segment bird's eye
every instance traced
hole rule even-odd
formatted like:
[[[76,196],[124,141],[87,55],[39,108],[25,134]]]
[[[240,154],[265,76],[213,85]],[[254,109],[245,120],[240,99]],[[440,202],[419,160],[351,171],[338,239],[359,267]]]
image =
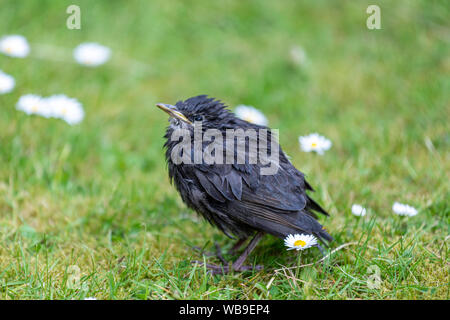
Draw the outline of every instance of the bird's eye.
[[[203,119],[204,118],[200,115],[196,115],[195,117],[194,115],[194,121],[202,121]]]

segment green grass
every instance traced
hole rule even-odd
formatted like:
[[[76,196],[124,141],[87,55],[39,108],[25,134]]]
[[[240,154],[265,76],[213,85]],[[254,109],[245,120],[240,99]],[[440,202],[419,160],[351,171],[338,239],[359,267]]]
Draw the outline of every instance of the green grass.
[[[82,30],[67,30],[65,10],[72,1],[2,1],[0,13],[0,34],[23,34],[31,42],[32,54],[24,60],[0,56],[0,69],[16,77],[16,90],[0,97],[0,299],[82,299],[87,296],[102,299],[449,299],[449,179],[450,165],[449,104],[450,82],[448,1],[377,1],[381,9],[382,29],[371,31],[366,28],[366,7],[374,1],[169,1],[76,1],[82,12]],[[331,249],[350,242],[358,242],[332,254],[323,264],[290,269],[322,258],[317,250],[304,251],[301,255],[286,251],[281,240],[267,236],[250,257],[250,263],[265,264],[265,271],[221,276],[207,275],[204,268],[189,264],[194,258],[217,262],[215,257],[203,257],[190,248],[196,245],[212,251],[215,240],[226,249],[232,245],[228,239],[186,208],[169,182],[162,149],[167,117],[153,106],[158,102],[172,103],[202,92],[221,99],[232,107],[243,102],[261,109],[268,117],[272,128],[279,128],[282,147],[318,191],[313,196],[330,211],[330,218],[321,220],[336,240]],[[71,127],[60,120],[25,115],[14,108],[19,96],[30,92],[46,96],[62,92],[82,101],[87,116],[80,125]],[[107,65],[89,70],[72,62],[70,50],[83,41],[97,41],[112,48],[114,56]],[[315,131],[333,140],[333,147],[323,156],[300,152],[297,137]],[[408,219],[393,215],[391,208],[394,200],[410,204],[419,209],[419,215]],[[301,45],[307,53],[307,64],[299,66],[291,62],[289,52],[293,45]],[[378,290],[366,286],[373,265],[378,266],[382,282]],[[370,208],[366,217],[356,218],[349,210],[354,202]],[[53,56],[52,46],[65,49]],[[79,273],[80,281],[70,285]]]

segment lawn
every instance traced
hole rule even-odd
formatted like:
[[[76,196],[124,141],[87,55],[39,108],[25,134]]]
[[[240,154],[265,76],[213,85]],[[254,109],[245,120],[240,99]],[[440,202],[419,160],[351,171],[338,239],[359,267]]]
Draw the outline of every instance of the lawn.
[[[381,9],[381,30],[368,30],[366,9],[373,1],[137,1],[75,1],[81,8],[81,30],[68,30],[66,9],[73,1],[1,0],[0,35],[19,34],[29,39],[31,54],[23,59],[0,56],[0,69],[16,78],[15,90],[0,97],[0,299],[215,299],[448,299],[450,294],[449,228],[450,110],[449,1],[441,0],[376,1]],[[189,263],[192,259],[218,263],[217,257],[204,256],[193,249],[194,245],[211,251],[217,241],[226,251],[233,243],[183,204],[168,178],[163,149],[167,116],[155,107],[156,102],[172,103],[199,94],[207,94],[222,100],[232,109],[239,104],[252,105],[264,112],[272,128],[279,128],[282,147],[317,191],[312,196],[330,212],[330,217],[320,220],[335,239],[325,260],[311,265],[323,257],[318,250],[286,251],[282,240],[267,235],[249,258],[249,262],[266,266],[263,271],[211,276],[203,267]],[[62,93],[80,100],[87,115],[80,124],[71,126],[61,120],[28,115],[15,109],[19,96],[30,93],[46,96]],[[112,59],[96,69],[74,63],[71,50],[82,42],[98,42],[112,49]],[[297,137],[317,132],[332,140],[333,146],[323,156],[300,151]],[[412,218],[393,214],[392,205],[396,201],[416,207],[419,213]],[[355,202],[367,208],[365,217],[353,216],[350,208]],[[294,59],[291,48],[303,47],[306,59]]]

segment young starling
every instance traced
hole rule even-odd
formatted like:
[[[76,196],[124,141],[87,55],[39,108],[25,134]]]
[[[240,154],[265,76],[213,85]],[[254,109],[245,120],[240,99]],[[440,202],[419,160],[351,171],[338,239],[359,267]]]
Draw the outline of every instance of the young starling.
[[[220,101],[201,95],[177,102],[175,106],[166,104],[156,104],[159,108],[169,114],[169,124],[165,137],[166,156],[170,180],[175,186],[186,204],[231,238],[236,237],[238,241],[232,250],[238,250],[250,236],[253,236],[243,253],[230,267],[236,271],[249,270],[253,267],[243,265],[246,259],[263,235],[267,233],[283,239],[290,234],[306,234],[315,236],[324,243],[333,240],[318,221],[314,211],[328,216],[327,212],[306,194],[306,190],[313,191],[303,174],[293,166],[277,143],[274,148],[268,141],[273,135],[269,128],[250,123],[238,118]],[[271,174],[262,174],[262,168],[271,164],[252,161],[250,142],[251,138],[245,139],[244,161],[237,161],[237,147],[227,148],[227,143],[236,139],[225,137],[230,129],[254,130],[258,132],[264,128],[268,133],[266,139],[257,136],[257,155],[265,150],[271,155],[278,151],[278,156],[275,163],[276,171]],[[195,157],[196,148],[204,153],[211,141],[218,142],[215,146],[224,145],[223,161],[212,163]],[[218,137],[196,144],[197,136],[200,127],[200,136],[211,129],[216,133],[221,133],[224,138],[223,143]],[[208,264],[207,267],[214,273],[223,273],[231,271],[229,266],[219,266]],[[187,134],[188,143],[184,143],[185,150],[180,148],[181,133]],[[231,150],[232,161],[225,161],[225,154]],[[267,142],[267,149],[261,148],[261,142]],[[180,155],[193,161],[180,161]]]

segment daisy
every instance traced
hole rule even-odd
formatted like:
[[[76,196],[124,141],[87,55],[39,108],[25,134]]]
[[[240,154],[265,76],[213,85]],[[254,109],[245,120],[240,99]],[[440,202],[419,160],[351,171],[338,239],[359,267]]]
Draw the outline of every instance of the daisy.
[[[84,300],[97,300],[97,298],[93,297],[88,297],[84,298]]]
[[[306,53],[302,47],[300,46],[295,46],[291,48],[290,52],[290,56],[293,63],[301,66],[306,64],[307,58]]]
[[[356,216],[365,216],[366,214],[366,209],[360,205],[358,204],[353,204],[351,208],[352,214]]]
[[[395,214],[403,216],[409,216],[411,217],[417,215],[418,211],[413,207],[408,205],[395,202],[392,207],[392,211],[393,210]]]
[[[301,234],[294,234],[296,235],[289,234],[285,239],[284,241],[285,245],[289,248],[286,250],[291,250],[296,249],[297,251],[299,250],[303,250],[311,247],[317,245],[317,240],[313,235]]]
[[[107,47],[104,46],[97,43],[82,43],[74,49],[73,54],[74,58],[79,64],[91,67],[95,67],[103,64],[109,60],[111,54],[111,50]]]
[[[0,41],[0,51],[6,55],[13,57],[22,58],[26,57],[29,53],[30,49],[26,38],[20,35],[9,35],[1,38]]]
[[[16,106],[17,110],[22,111],[29,115],[34,114],[46,117],[51,117],[51,111],[46,102],[42,97],[37,95],[32,94],[28,94],[20,97],[18,101]]]
[[[312,134],[305,136],[300,136],[299,138],[300,148],[305,152],[310,152],[314,151],[319,154],[323,156],[324,151],[329,150],[332,145],[331,141],[324,137],[316,133],[312,133]]]
[[[254,124],[265,126],[269,123],[267,119],[263,113],[257,109],[251,106],[243,105],[238,105],[235,110],[235,112],[236,116],[243,120],[247,121]]]
[[[5,94],[10,92],[14,89],[15,85],[15,80],[12,76],[5,73],[0,70],[0,94]]]
[[[64,120],[71,125],[78,124],[83,120],[84,116],[84,111],[82,105],[78,100],[74,98],[70,98],[62,94],[50,96],[44,100],[51,111],[52,117],[59,118]]]

